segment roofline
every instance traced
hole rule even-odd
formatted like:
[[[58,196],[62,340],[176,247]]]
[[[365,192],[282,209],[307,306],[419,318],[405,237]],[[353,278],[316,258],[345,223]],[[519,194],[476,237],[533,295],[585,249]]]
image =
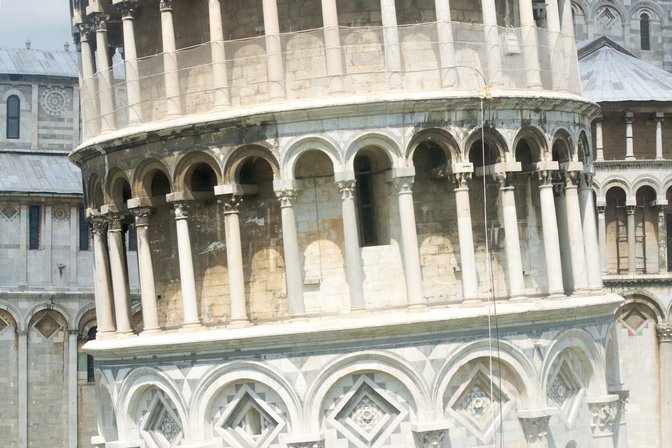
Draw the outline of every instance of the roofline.
[[[578,49],[578,59],[580,60],[596,51],[605,46],[611,47],[618,51],[634,58],[639,59],[632,53],[620,45],[610,38],[604,35],[602,35]]]

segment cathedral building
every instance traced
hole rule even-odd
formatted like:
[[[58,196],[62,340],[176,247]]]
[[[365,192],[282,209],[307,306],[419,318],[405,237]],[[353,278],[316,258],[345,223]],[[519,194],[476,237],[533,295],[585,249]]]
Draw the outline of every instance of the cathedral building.
[[[597,105],[582,96],[570,1],[365,0],[243,1],[74,0],[71,9],[81,56],[82,143],[69,157],[82,170],[87,216],[92,224],[97,336],[86,348],[95,359],[98,433],[91,439],[95,447],[237,447],[627,447],[624,405],[628,392],[619,367],[619,336],[613,316],[624,300],[603,288],[593,186]],[[131,295],[128,241],[133,227],[137,244],[141,319]]]

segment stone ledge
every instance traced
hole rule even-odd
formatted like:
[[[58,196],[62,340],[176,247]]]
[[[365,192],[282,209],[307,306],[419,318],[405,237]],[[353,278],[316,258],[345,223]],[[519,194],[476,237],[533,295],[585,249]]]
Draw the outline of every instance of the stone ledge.
[[[94,356],[99,364],[119,362],[138,362],[142,359],[190,355],[194,353],[213,356],[274,351],[291,351],[300,345],[303,350],[335,343],[340,345],[364,341],[368,344],[377,339],[388,341],[395,338],[425,337],[459,333],[463,334],[487,328],[491,307],[489,303],[484,303],[479,306],[465,306],[459,305],[441,308],[431,308],[409,312],[405,310],[373,313],[366,311],[335,316],[322,319],[311,319],[280,324],[257,325],[240,328],[206,329],[189,332],[164,332],[136,337],[114,337],[87,342],[85,350]],[[604,295],[508,302],[504,301],[497,304],[497,318],[500,329],[508,327],[519,327],[613,316],[615,310],[624,300],[615,294]]]

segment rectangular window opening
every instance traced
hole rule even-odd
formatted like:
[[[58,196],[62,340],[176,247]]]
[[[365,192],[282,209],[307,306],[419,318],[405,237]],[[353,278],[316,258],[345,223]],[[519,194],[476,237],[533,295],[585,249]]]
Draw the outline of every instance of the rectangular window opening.
[[[40,248],[41,212],[41,205],[30,205],[29,208],[28,224],[29,230],[29,250],[39,250]]]

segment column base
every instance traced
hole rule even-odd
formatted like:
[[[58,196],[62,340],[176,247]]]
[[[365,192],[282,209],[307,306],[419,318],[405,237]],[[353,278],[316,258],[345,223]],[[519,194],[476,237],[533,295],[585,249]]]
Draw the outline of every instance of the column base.
[[[240,318],[236,319],[231,319],[227,325],[227,328],[242,328],[247,327],[252,325],[250,321],[248,319],[244,318]]]
[[[547,296],[547,299],[564,299],[568,298],[567,294],[566,296],[564,292],[565,291],[557,291],[553,292],[549,292]]]
[[[138,335],[141,336],[155,334],[157,334],[161,332],[161,329],[157,327],[158,328],[143,329],[143,331]]]
[[[633,156],[626,156],[625,159],[627,161],[633,161],[637,159]]]
[[[523,293],[516,293],[510,295],[508,300],[514,302],[518,302],[527,300],[529,298]]]
[[[120,338],[135,336],[138,336],[131,330],[127,330],[129,331],[119,331],[115,332],[115,337]]]
[[[427,308],[427,304],[425,303],[412,303],[407,305],[407,310],[410,311],[419,311],[423,310]]]
[[[186,322],[181,326],[179,330],[182,331],[191,331],[199,329],[203,327],[203,325],[198,321],[194,322]]]

